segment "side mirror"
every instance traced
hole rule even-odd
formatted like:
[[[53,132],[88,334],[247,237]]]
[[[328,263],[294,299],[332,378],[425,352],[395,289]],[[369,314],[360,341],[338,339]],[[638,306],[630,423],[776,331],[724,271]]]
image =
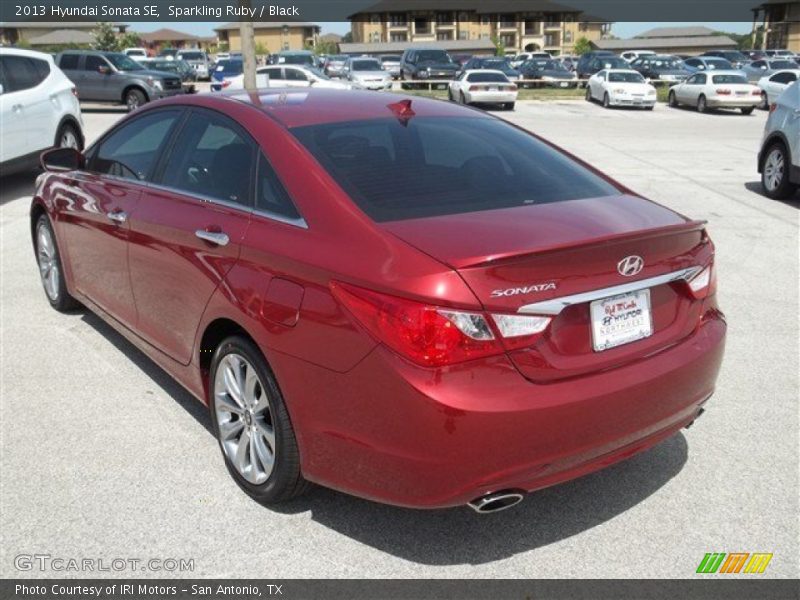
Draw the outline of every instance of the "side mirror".
[[[106,75],[110,73],[111,71],[109,67],[107,66],[102,66],[102,65],[97,68],[97,71],[101,74]]]
[[[65,172],[83,169],[85,165],[85,156],[75,148],[63,147],[58,148],[53,148],[42,153],[40,157],[40,162],[43,169],[50,172]]]

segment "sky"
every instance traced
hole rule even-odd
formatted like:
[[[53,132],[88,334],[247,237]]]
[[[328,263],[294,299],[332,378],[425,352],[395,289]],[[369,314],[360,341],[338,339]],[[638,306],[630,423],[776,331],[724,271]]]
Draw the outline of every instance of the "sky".
[[[747,33],[751,31],[752,22],[730,22],[696,23],[685,22],[675,23],[657,23],[631,22],[629,23],[613,23],[612,34],[622,38],[630,38],[644,31],[655,27],[674,26],[702,25],[715,30],[736,33]],[[150,22],[148,23],[135,23],[132,29],[141,32],[147,32],[162,28],[170,28],[196,35],[206,36],[213,35],[213,29],[219,23],[209,22]],[[319,22],[323,33],[333,33],[344,34],[350,30],[350,22]]]

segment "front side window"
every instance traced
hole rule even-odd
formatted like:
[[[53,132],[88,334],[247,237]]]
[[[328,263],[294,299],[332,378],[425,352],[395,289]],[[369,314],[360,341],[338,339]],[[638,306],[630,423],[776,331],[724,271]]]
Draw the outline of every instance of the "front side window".
[[[180,116],[180,110],[162,110],[147,114],[126,123],[112,133],[92,152],[88,161],[88,171],[139,181],[151,179],[156,160],[172,129]]]
[[[125,54],[119,53],[110,53],[105,56],[114,66],[118,71],[134,71],[143,70],[143,67],[137,62]]]
[[[84,66],[83,70],[88,71],[97,72],[100,67],[104,67],[108,68],[108,63],[102,57],[95,55],[87,55],[85,59]]]
[[[307,75],[301,71],[297,69],[289,68],[285,68],[285,76],[286,80],[295,81],[308,81]]]
[[[220,115],[199,111],[193,113],[180,132],[164,166],[161,181],[164,185],[190,194],[205,196],[250,207],[252,203],[251,186],[254,162],[254,145],[232,121]]]
[[[331,123],[293,128],[292,132],[368,216],[379,222],[490,210],[618,194],[614,186],[532,136],[496,119],[452,117],[416,117],[404,122],[394,118],[340,123]]]

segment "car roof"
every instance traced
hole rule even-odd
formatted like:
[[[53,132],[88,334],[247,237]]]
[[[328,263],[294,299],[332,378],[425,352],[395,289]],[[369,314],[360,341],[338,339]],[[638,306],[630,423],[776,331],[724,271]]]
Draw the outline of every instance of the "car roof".
[[[468,69],[463,72],[468,75],[471,74],[497,74],[505,76],[505,73],[502,71],[494,69]]]
[[[264,112],[287,128],[359,120],[399,117],[399,113],[404,107],[399,103],[409,101],[413,116],[452,116],[482,118],[492,118],[478,111],[467,109],[457,104],[429,98],[408,96],[389,92],[378,93],[365,90],[343,90],[324,88],[265,88],[251,93],[239,90],[188,96],[177,96],[169,102],[192,103],[192,97],[203,103],[211,103],[224,110],[224,103],[234,101],[248,104]]]
[[[633,69],[623,69],[613,68],[609,68],[607,69],[603,69],[601,70],[610,73],[633,73],[640,74],[639,72]]]
[[[714,75],[733,75],[740,76],[744,77],[745,75],[740,70],[730,69],[713,69],[715,70],[702,71],[702,73]]]
[[[32,50],[13,47],[0,47],[0,55],[10,55],[21,56],[43,60],[50,59],[52,62],[52,57],[50,54]]]

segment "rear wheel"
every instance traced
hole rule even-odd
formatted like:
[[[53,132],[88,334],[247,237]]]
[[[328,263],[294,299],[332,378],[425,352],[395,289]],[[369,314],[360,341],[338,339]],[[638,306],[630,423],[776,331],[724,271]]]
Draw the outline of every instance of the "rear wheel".
[[[82,150],[82,138],[77,128],[72,123],[63,123],[60,127],[56,135],[55,146],[63,148],[73,148],[77,150]]]
[[[752,107],[743,107],[740,109],[743,115],[749,115],[753,113],[755,107],[750,106]]]
[[[467,105],[466,99],[464,94],[463,92],[459,92],[459,102],[462,104]]]
[[[761,97],[761,102],[759,106],[759,108],[763,110],[767,110],[769,109],[769,105],[768,96],[766,92],[762,92]]]
[[[238,485],[255,500],[267,504],[289,500],[303,493],[310,486],[301,475],[299,453],[296,438],[277,382],[258,348],[249,340],[240,336],[232,336],[222,341],[213,354],[210,373],[209,400],[212,421],[227,468]]]
[[[510,111],[514,110],[515,104],[514,102],[503,103],[503,109],[506,110]]]
[[[705,113],[707,110],[707,103],[706,99],[704,95],[702,95],[698,98],[697,107],[697,111],[700,113]]]
[[[797,191],[798,186],[793,184],[789,180],[789,164],[787,152],[785,146],[780,142],[775,142],[767,149],[762,170],[762,185],[767,196],[774,199],[784,199],[788,198]]]
[[[610,100],[609,95],[608,93],[604,93],[603,100],[603,107],[606,108],[610,108]]]
[[[49,218],[43,213],[36,222],[35,239],[35,250],[41,279],[48,301],[54,309],[63,312],[74,309],[81,305],[68,293],[65,282],[60,254],[55,240],[55,236]]]
[[[590,86],[587,83],[585,97],[586,101],[591,102],[593,99]]]
[[[674,91],[670,91],[668,95],[668,105],[673,108],[676,108],[678,105],[675,92]]]

